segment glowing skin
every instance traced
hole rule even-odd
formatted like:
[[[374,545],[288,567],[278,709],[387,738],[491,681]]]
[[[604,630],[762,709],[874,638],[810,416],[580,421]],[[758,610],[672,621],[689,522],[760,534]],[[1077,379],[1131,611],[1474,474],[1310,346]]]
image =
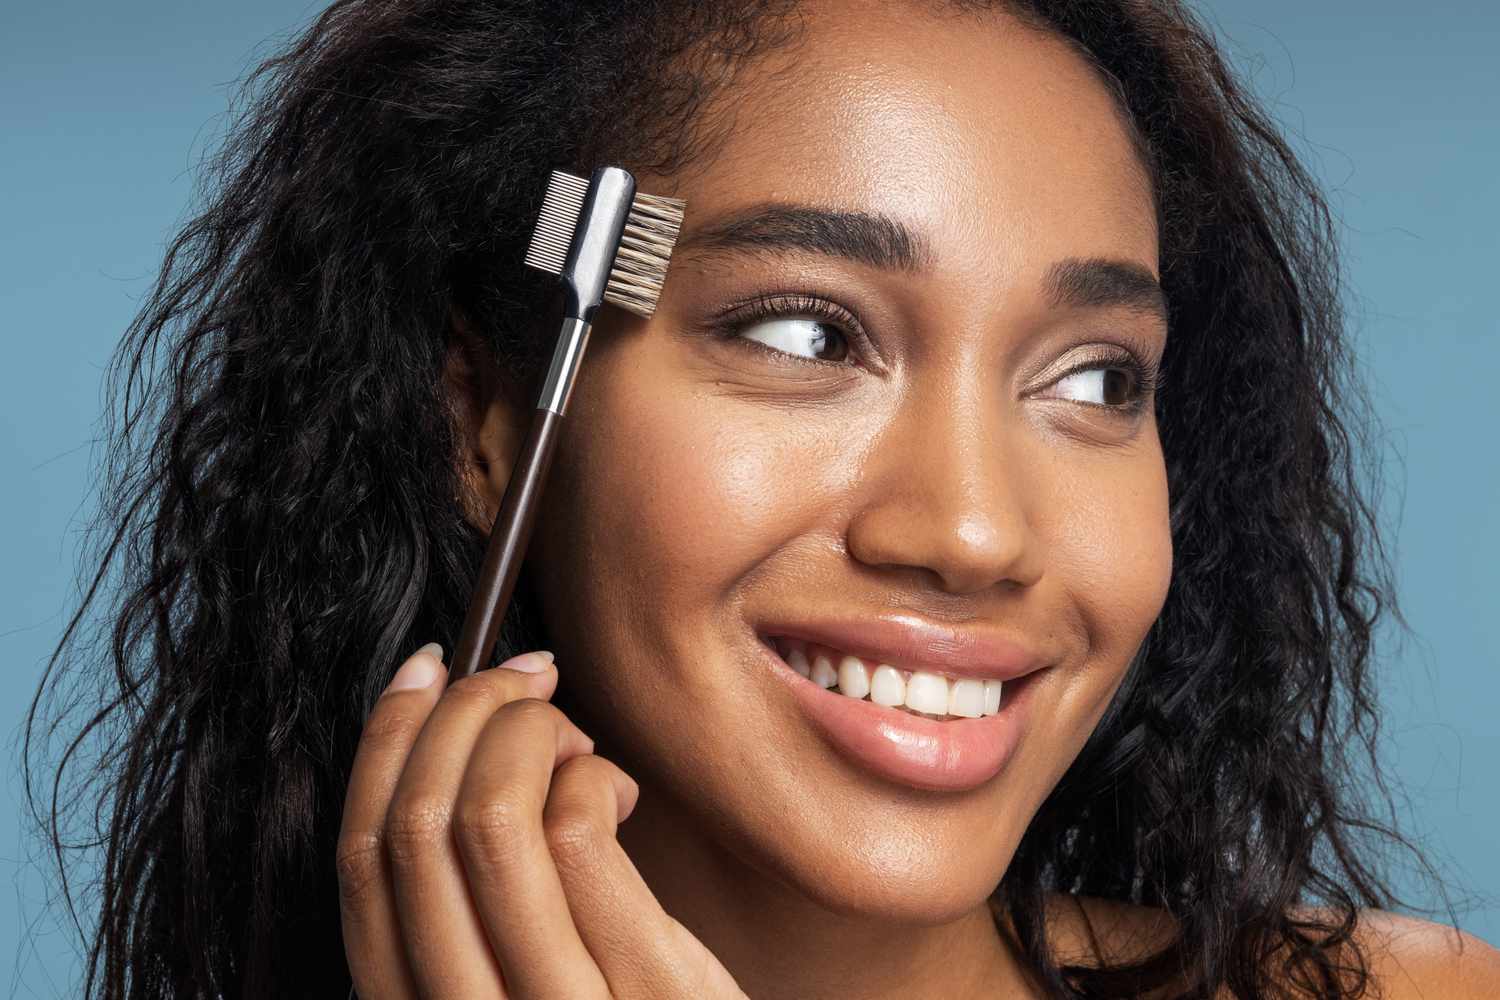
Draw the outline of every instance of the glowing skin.
[[[1001,16],[926,18],[900,4],[870,3],[811,13],[804,43],[746,71],[726,96],[741,113],[717,154],[682,177],[638,176],[640,189],[687,199],[685,237],[652,320],[601,310],[565,426],[529,561],[574,721],[641,785],[639,803],[618,837],[664,906],[699,937],[754,998],[913,996],[1032,995],[985,908],[1031,818],[1093,730],[1165,599],[1172,563],[1165,470],[1150,402],[1136,414],[1091,407],[1114,376],[1097,370],[1057,381],[1069,366],[1126,337],[1158,362],[1168,333],[1162,318],[1144,309],[1052,305],[1043,276],[1065,258],[1110,258],[1159,274],[1155,212],[1147,183],[1110,93],[1068,45]],[[995,778],[970,791],[941,794],[884,781],[830,751],[767,672],[755,630],[771,618],[897,610],[955,626],[982,622],[1044,653],[1028,728]],[[692,234],[735,210],[772,200],[885,215],[914,231],[931,254],[925,270],[891,270],[807,252],[716,253],[691,247]],[[824,340],[825,365],[807,364],[704,332],[713,314],[761,293],[825,297],[853,312],[877,349]],[[476,485],[493,513],[528,415],[491,403],[474,447]],[[810,321],[760,320],[744,333],[784,349],[819,345]]]

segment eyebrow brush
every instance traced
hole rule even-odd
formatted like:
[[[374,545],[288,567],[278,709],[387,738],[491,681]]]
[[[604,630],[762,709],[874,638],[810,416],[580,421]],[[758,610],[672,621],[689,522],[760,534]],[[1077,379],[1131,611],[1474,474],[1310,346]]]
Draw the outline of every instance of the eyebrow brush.
[[[648,319],[654,312],[685,211],[684,200],[638,193],[631,173],[611,165],[596,169],[589,180],[561,171],[552,171],[523,264],[559,277],[565,300],[564,316],[548,372],[527,435],[522,444],[492,528],[480,574],[450,666],[448,685],[488,666],[534,524],[536,512],[554,450],[557,432],[568,402],[597,308],[607,301]]]

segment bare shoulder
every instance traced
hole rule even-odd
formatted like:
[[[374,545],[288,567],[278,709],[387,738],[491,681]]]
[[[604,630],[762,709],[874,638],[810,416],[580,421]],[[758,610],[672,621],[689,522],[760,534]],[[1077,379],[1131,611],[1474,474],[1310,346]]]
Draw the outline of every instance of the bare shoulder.
[[[1374,984],[1373,997],[1383,1000],[1493,1000],[1500,997],[1500,950],[1474,935],[1438,923],[1379,910],[1361,910],[1354,934],[1366,958]],[[1059,960],[1090,965],[1138,960],[1171,943],[1176,933],[1176,921],[1163,910],[1115,900],[1055,894],[1048,903],[1048,928]]]
[[[1500,950],[1474,935],[1443,924],[1379,910],[1363,910],[1360,915],[1361,938],[1384,1000],[1492,1000],[1500,995]]]

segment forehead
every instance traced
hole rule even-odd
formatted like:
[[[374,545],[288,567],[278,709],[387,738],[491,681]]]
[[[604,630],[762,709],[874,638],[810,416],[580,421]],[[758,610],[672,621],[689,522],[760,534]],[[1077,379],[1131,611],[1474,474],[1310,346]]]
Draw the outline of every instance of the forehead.
[[[712,155],[666,185],[690,205],[684,233],[736,209],[772,200],[879,213],[903,222],[929,244],[935,261],[949,276],[993,281],[998,266],[1015,276],[1067,256],[1133,257],[1156,271],[1155,211],[1150,186],[1116,102],[1094,70],[1066,41],[997,12],[937,15],[907,3],[832,0],[807,6],[799,39],[742,69],[709,112],[720,123]],[[642,177],[641,190],[667,190],[663,183]]]

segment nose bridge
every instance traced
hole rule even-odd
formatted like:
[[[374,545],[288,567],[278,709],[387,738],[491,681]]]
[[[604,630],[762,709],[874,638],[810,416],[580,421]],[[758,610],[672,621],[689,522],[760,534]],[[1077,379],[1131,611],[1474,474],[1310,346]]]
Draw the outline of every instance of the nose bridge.
[[[850,555],[871,566],[908,566],[930,571],[948,593],[973,593],[998,584],[1029,585],[1040,576],[1040,553],[1026,516],[1027,473],[1007,458],[1014,453],[1007,413],[984,380],[952,370],[914,384],[894,412],[867,462],[863,498],[847,530]]]

